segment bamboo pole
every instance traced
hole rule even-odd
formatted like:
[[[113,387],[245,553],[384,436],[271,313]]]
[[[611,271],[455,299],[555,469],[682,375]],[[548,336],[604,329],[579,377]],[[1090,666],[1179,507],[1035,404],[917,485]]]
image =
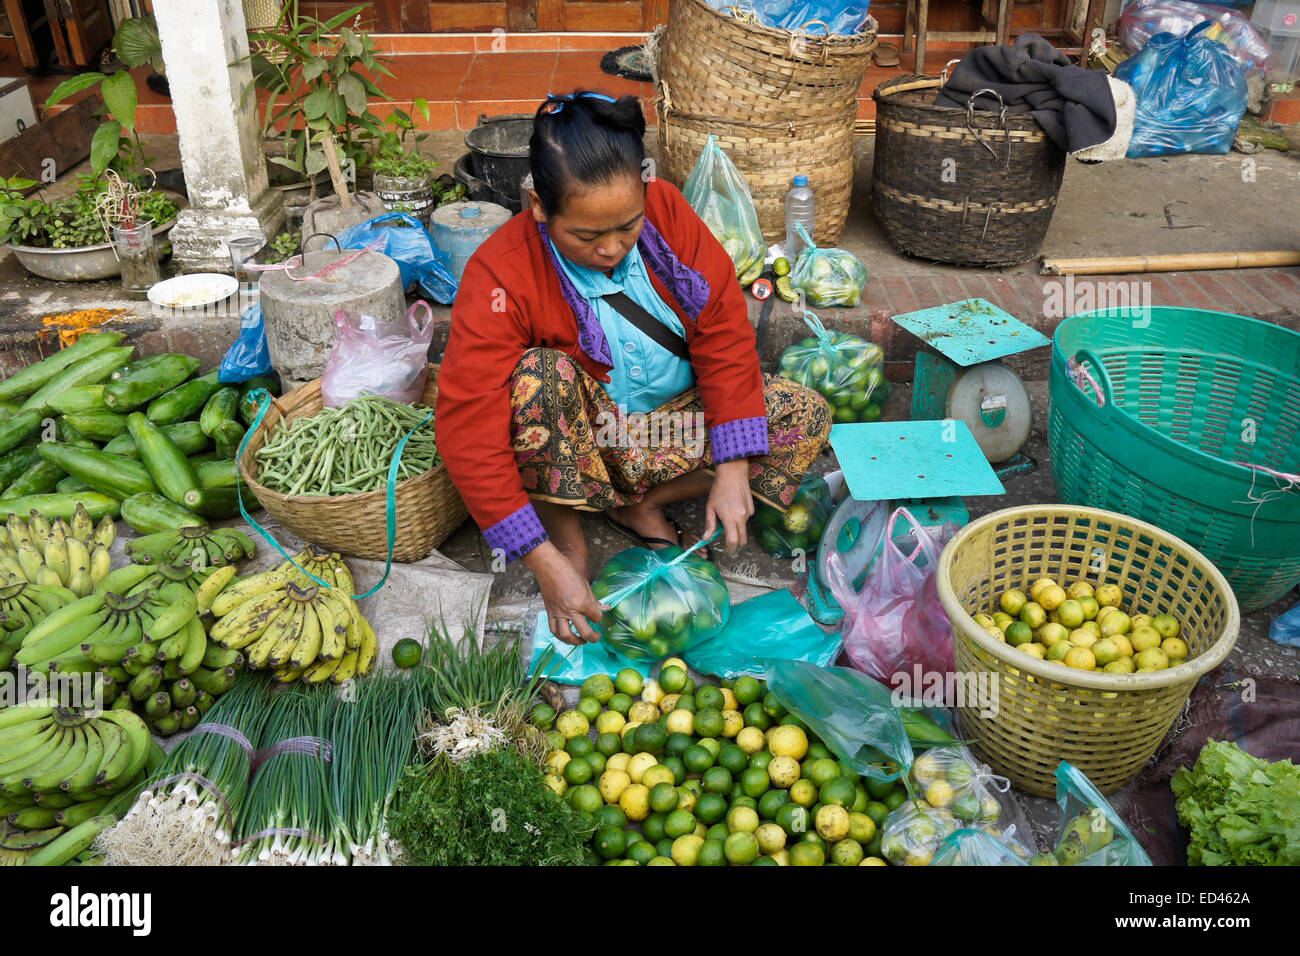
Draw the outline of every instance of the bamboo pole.
[[[1043,258],[1039,274],[1048,275],[1084,275],[1213,270],[1226,270],[1246,268],[1300,266],[1300,250],[1278,250],[1274,251],[1179,254],[1145,256],[1060,259]]]
[[[350,208],[354,203],[351,195],[348,190],[346,181],[343,176],[332,133],[327,132],[322,143],[328,169],[336,192],[340,200],[340,208]]]

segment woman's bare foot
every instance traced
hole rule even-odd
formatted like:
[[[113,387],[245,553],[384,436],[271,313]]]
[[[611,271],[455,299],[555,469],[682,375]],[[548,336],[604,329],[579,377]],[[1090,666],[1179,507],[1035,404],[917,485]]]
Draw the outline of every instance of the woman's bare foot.
[[[643,500],[637,504],[609,509],[609,514],[614,521],[629,528],[644,538],[649,539],[654,538],[676,543],[678,539],[677,530],[668,520],[661,507]],[[646,546],[653,550],[657,550],[667,545],[650,543]]]

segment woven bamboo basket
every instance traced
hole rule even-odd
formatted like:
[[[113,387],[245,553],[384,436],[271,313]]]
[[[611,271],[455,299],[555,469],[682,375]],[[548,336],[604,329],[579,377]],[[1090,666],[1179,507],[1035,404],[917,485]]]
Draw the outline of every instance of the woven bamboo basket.
[[[257,482],[256,454],[279,423],[316,415],[322,410],[321,379],[315,379],[274,401],[260,425],[250,437],[238,465],[244,481],[250,486],[265,510],[283,526],[307,541],[341,553],[374,560],[385,560],[387,553],[387,489],[330,497],[288,496],[271,490]],[[401,563],[423,559],[462,523],[469,513],[441,461],[434,468],[400,482],[395,489],[396,533],[392,558]],[[434,407],[437,396],[437,367],[431,364],[422,403]]]
[[[1082,770],[1104,794],[1122,787],[1141,770],[1174,725],[1199,678],[1221,664],[1236,642],[1240,621],[1237,601],[1225,578],[1209,560],[1183,541],[1145,522],[1099,509],[1049,505],[1004,509],[971,522],[954,537],[941,556],[937,574],[938,594],[954,626],[956,672],[967,679],[996,681],[996,708],[958,700],[960,731],[992,768],[1029,793],[1046,797],[1055,794],[1055,770],[1063,759]],[[1004,590],[1026,587],[1038,578],[1118,584],[1124,595],[1121,606],[1132,613],[1172,613],[1179,621],[1190,652],[1185,664],[1161,671],[1119,675],[1073,669],[1061,663],[1037,659],[987,634],[971,616],[988,610]]]
[[[789,189],[792,169],[805,173],[817,197],[814,240],[820,247],[836,244],[847,218],[854,174],[853,131],[857,107],[850,107],[833,119],[810,122],[751,123],[665,110],[661,99],[657,132],[666,178],[683,184],[697,161],[710,133],[716,136],[719,145],[746,178],[752,194],[759,223],[766,242],[785,239],[785,196]]]
[[[873,92],[877,114],[872,190],[873,209],[891,243],[904,254],[953,264],[988,267],[1013,265],[1037,257],[1054,213],[1066,159],[1065,152],[1049,139],[1031,115],[1000,110],[960,109],[933,105],[940,79],[914,76],[887,81]]]
[[[877,41],[875,20],[868,18],[865,31],[852,35],[817,35],[817,20],[799,32],[769,28],[719,13],[702,0],[673,0],[667,27],[653,45],[659,141],[667,168],[666,177],[681,186],[698,158],[708,132],[713,132],[749,184],[766,241],[784,239],[784,198],[796,173],[806,174],[817,197],[815,239],[819,245],[836,242],[846,220],[852,183],[852,140],[858,93]]]

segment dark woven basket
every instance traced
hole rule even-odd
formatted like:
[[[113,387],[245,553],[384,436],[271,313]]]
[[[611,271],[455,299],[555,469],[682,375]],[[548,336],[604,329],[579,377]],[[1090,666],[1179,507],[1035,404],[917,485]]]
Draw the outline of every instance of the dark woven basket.
[[[905,254],[953,264],[988,267],[1013,265],[1037,257],[1055,210],[1066,157],[1030,115],[1002,110],[962,109],[934,106],[939,79],[908,75],[882,84],[873,93],[877,111],[872,197],[874,211],[892,244]]]

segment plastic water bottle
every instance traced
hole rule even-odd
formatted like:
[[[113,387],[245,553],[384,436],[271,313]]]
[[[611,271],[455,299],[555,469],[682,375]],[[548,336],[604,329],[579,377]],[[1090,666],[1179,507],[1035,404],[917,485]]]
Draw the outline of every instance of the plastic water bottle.
[[[785,246],[785,254],[792,267],[797,263],[798,256],[805,244],[795,231],[795,223],[802,223],[809,237],[813,235],[815,223],[815,198],[813,190],[809,187],[806,175],[796,175],[793,180],[793,187],[787,194],[785,202],[786,239]]]

